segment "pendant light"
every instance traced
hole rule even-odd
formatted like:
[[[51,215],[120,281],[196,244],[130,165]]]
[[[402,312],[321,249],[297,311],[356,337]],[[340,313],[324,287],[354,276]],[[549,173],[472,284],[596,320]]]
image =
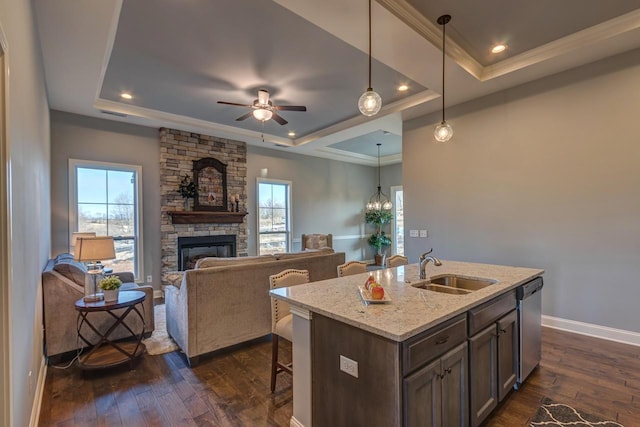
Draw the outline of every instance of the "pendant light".
[[[450,22],[452,16],[448,15],[442,15],[437,19],[437,23],[441,25],[443,29],[442,42],[442,122],[435,127],[434,136],[438,142],[447,142],[453,137],[453,128],[445,121],[445,34],[446,36],[445,30],[446,24]]]
[[[372,61],[371,52],[371,15],[372,17],[371,8],[371,0],[369,0],[369,44],[368,75],[369,77],[367,90],[360,96],[358,103],[358,107],[361,113],[366,116],[372,116],[378,113],[382,106],[382,100],[379,94],[372,89],[371,78]]]
[[[381,143],[377,143],[378,151],[378,181],[377,192],[373,194],[366,206],[367,211],[377,210],[375,211],[385,210],[389,210],[392,208],[392,204],[388,197],[381,191],[380,176],[380,149]]]

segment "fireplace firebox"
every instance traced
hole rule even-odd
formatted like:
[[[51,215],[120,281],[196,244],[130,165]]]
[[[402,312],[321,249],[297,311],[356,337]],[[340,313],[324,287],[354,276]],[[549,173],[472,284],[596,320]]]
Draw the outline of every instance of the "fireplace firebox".
[[[207,257],[236,257],[236,235],[213,235],[211,236],[183,237],[178,237],[178,270],[183,271],[195,268],[195,264],[199,259]]]

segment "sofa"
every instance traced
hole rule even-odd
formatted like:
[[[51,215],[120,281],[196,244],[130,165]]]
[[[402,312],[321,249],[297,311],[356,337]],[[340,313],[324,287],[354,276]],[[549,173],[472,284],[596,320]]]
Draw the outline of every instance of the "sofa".
[[[87,278],[87,270],[83,264],[74,260],[71,254],[66,253],[49,260],[42,274],[44,316],[45,355],[51,363],[55,363],[67,353],[75,350],[86,345],[77,336],[77,325],[78,313],[75,309],[75,302],[84,297],[84,285]],[[121,292],[136,290],[145,292],[146,297],[143,303],[145,322],[144,334],[149,337],[154,329],[153,288],[149,286],[140,286],[135,283],[133,274],[129,272],[115,273],[122,281]],[[101,330],[110,326],[113,322],[113,318],[104,312],[90,314],[92,318],[92,324]],[[137,316],[129,315],[124,322],[135,331],[140,331],[141,323]],[[130,336],[123,326],[120,326],[108,337],[113,340]],[[91,342],[95,342],[97,335],[91,331],[83,329],[83,333]]]
[[[337,277],[337,266],[345,262],[345,254],[328,251],[289,253],[275,255],[229,258],[205,258],[198,260],[195,269],[186,271],[181,282],[166,287],[165,294],[167,328],[169,335],[173,338],[184,353],[190,366],[196,364],[199,356],[217,350],[267,335],[271,333],[271,314],[269,290],[269,276],[290,268],[309,270],[311,282]]]

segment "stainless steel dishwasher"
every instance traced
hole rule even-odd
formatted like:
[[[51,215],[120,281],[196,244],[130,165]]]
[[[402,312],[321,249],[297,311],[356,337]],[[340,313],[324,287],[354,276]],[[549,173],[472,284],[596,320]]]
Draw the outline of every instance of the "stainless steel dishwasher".
[[[519,332],[519,345],[520,355],[517,384],[518,388],[539,363],[541,359],[541,307],[542,303],[541,296],[543,284],[543,278],[539,277],[517,288]]]

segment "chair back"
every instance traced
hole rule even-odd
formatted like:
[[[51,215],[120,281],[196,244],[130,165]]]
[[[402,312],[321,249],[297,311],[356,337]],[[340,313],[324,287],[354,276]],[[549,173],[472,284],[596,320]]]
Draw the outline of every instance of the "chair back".
[[[309,283],[309,270],[288,269],[269,277],[270,287],[272,289],[287,287]],[[272,297],[271,298],[272,331],[275,332],[275,324],[282,318],[286,316],[290,313],[289,303]]]
[[[303,251],[309,249],[317,250],[320,249],[332,248],[332,234],[302,234],[301,243],[301,250]]]
[[[396,267],[409,264],[408,263],[408,258],[404,256],[400,255],[394,255],[386,259],[386,266],[387,268]]]
[[[357,261],[350,261],[344,264],[338,265],[337,270],[338,277],[342,277],[362,273],[367,273],[367,265],[365,262]]]

